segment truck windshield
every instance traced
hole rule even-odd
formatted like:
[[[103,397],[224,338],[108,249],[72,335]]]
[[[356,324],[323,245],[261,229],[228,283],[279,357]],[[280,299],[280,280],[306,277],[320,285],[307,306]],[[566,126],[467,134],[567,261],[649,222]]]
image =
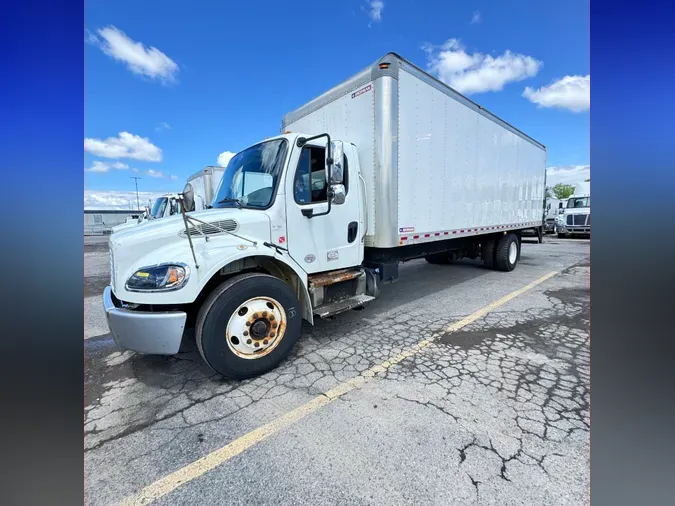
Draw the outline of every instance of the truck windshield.
[[[150,213],[152,217],[156,219],[163,217],[168,201],[167,197],[161,197],[156,200]]]
[[[244,150],[233,157],[228,164],[213,202],[213,207],[219,208],[230,207],[242,207],[260,209],[267,209],[271,204],[287,151],[287,142],[284,138],[261,143]]]
[[[567,208],[586,208],[590,207],[590,197],[579,197],[577,198],[570,198],[567,203]]]

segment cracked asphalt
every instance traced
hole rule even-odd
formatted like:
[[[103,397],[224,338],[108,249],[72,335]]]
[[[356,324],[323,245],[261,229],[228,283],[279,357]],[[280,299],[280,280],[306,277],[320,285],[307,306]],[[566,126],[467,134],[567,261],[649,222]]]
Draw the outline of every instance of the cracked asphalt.
[[[383,287],[380,298],[364,308],[307,326],[291,357],[266,376],[235,383],[216,376],[201,360],[192,341],[175,357],[146,356],[120,350],[109,337],[99,300],[109,272],[106,241],[92,238],[85,243],[85,498],[88,505],[115,504],[152,483],[202,457],[434,335],[438,338],[430,345],[293,424],[162,497],[152,504],[314,504],[439,504],[587,504],[589,500],[589,240],[546,238],[544,243],[524,242],[518,268],[512,273],[490,272],[471,260],[444,267],[416,260],[400,266],[400,281]],[[554,270],[560,273],[453,333],[443,333],[448,326]]]

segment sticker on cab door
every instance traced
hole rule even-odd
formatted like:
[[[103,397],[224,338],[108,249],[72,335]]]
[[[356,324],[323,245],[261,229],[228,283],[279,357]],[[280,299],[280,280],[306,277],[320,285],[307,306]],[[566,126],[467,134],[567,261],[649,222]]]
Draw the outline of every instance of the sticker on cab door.
[[[403,228],[399,228],[399,232],[402,233],[407,233],[414,232],[414,227],[401,227]]]
[[[369,84],[363,88],[362,88],[351,94],[351,98],[353,99],[365,93],[366,93],[372,89],[372,85]]]

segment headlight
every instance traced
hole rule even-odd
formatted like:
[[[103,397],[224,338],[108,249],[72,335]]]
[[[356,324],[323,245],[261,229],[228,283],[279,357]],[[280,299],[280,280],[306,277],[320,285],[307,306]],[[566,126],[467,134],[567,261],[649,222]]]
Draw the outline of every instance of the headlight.
[[[190,270],[188,265],[181,263],[166,263],[142,268],[136,271],[128,280],[125,287],[129,291],[168,291],[180,289],[189,278]]]

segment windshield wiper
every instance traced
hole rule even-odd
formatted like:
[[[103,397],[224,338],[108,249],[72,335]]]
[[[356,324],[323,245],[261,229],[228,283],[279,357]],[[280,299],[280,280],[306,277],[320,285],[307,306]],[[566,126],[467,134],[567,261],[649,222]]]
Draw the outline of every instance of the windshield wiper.
[[[218,200],[218,204],[228,203],[232,202],[236,203],[238,208],[240,209],[242,208],[242,204],[240,200],[236,198],[233,198],[227,197],[223,199],[219,201]]]

